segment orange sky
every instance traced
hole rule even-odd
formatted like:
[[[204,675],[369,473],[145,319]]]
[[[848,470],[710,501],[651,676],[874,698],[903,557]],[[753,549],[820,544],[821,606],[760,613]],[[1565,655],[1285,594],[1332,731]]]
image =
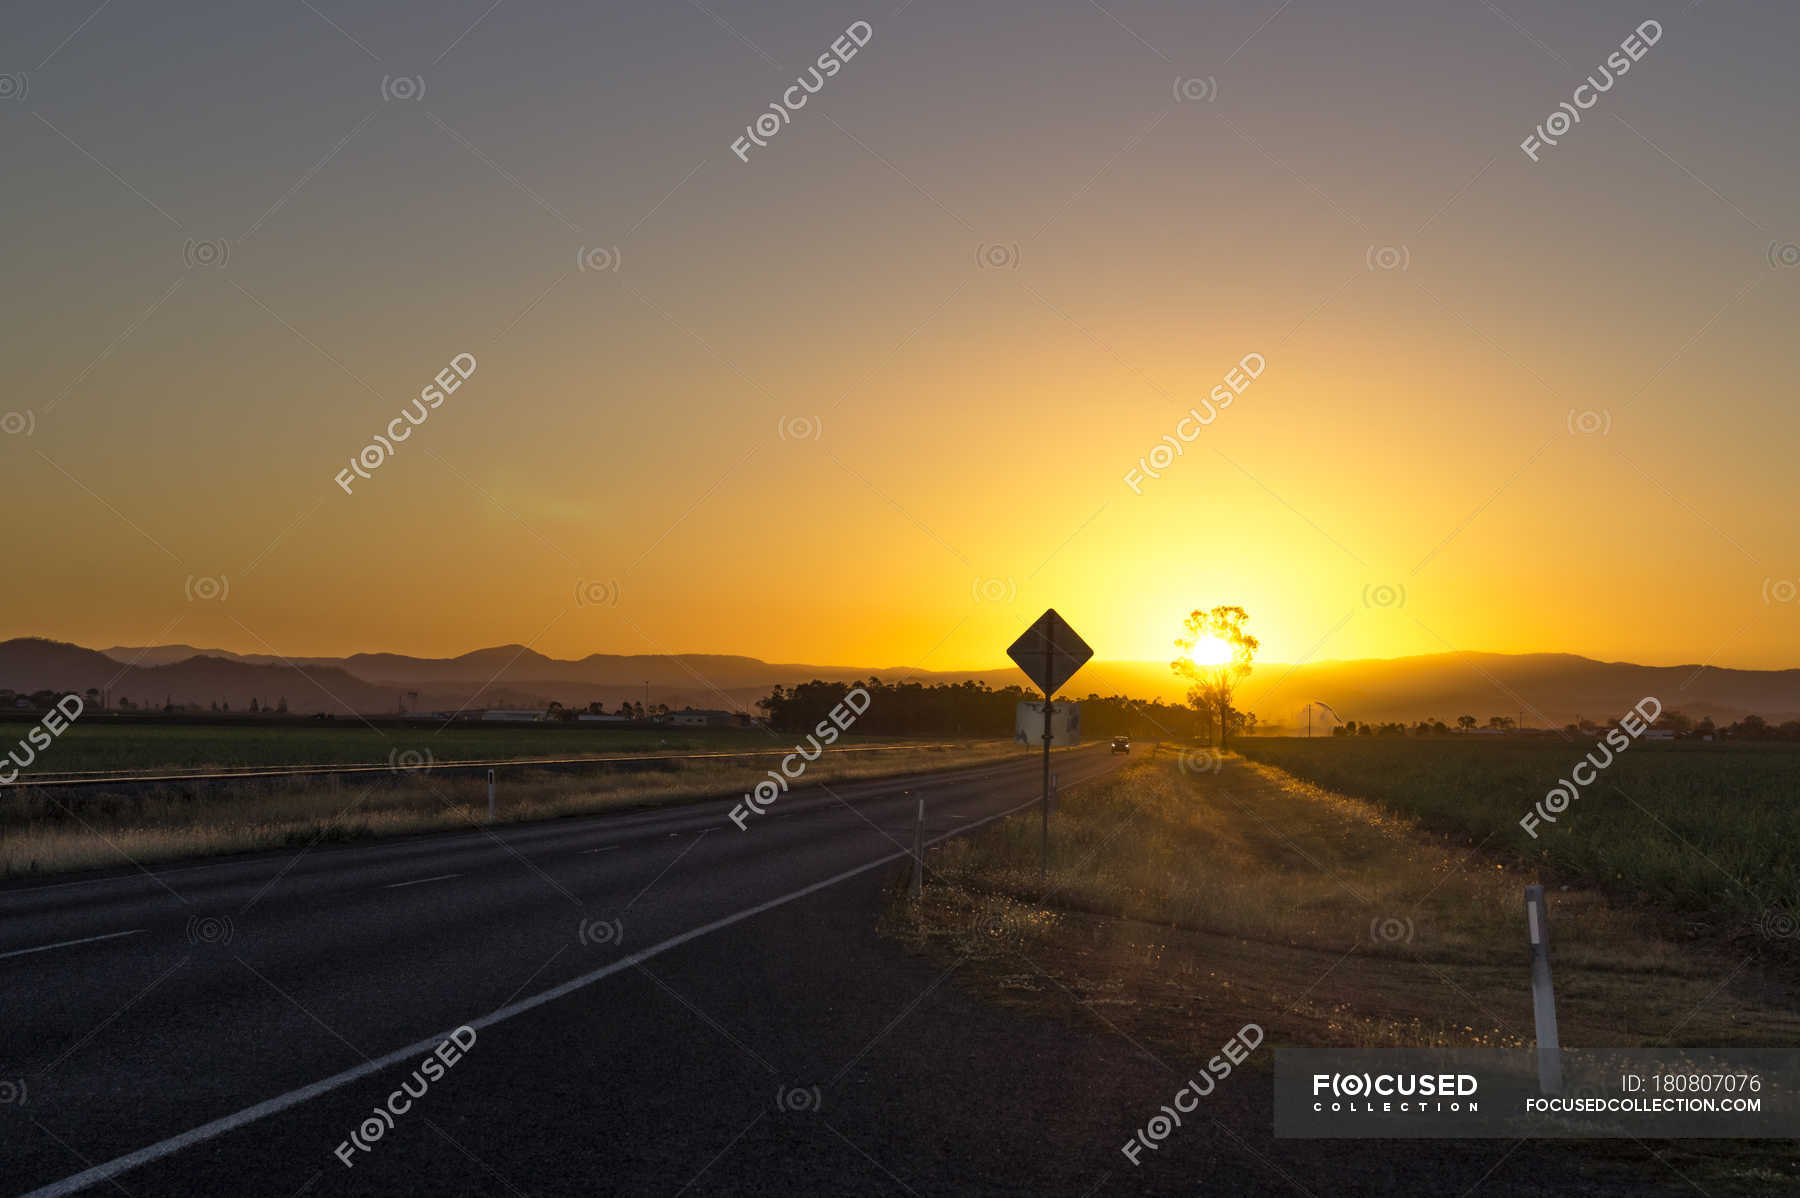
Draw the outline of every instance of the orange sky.
[[[250,19],[204,33],[230,56],[183,53],[184,25],[110,12],[32,78],[28,112],[6,113],[12,200],[2,407],[31,427],[3,436],[10,577],[0,631],[103,645],[174,641],[253,652],[449,654],[516,640],[548,653],[709,651],[824,664],[990,667],[1044,606],[1058,607],[1104,658],[1164,659],[1189,607],[1242,604],[1270,662],[1483,649],[1753,667],[1800,665],[1792,388],[1798,268],[1785,266],[1795,174],[1791,13],[1686,13],[1564,144],[1534,164],[1518,143],[1644,15],[1625,5],[1520,8],[1530,40],[1489,13],[1374,4],[1348,14],[1246,5],[1207,15],[1176,5],[1119,10],[964,14],[921,4],[875,22],[873,39],[769,145],[740,162],[728,144],[847,23],[836,14],[791,12],[739,27],[779,68],[693,10],[641,13],[610,38],[531,12],[495,17],[435,64],[449,38],[430,15],[346,18],[377,63],[301,7],[268,30]],[[367,479],[333,482],[458,352],[480,365]],[[1267,368],[1154,478],[1126,477],[1250,353]],[[34,63],[68,32],[48,17],[18,43]],[[382,75],[424,77],[423,101],[382,100]],[[1177,102],[1175,80],[1214,79],[1216,99]],[[228,248],[223,267],[195,263],[202,242]]]

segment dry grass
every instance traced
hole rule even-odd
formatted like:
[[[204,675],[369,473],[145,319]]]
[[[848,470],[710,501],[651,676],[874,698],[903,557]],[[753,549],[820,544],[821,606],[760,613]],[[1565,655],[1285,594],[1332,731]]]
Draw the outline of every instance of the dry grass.
[[[921,903],[908,902],[902,877],[891,888],[881,927],[998,1002],[1044,1019],[1077,1015],[1176,1059],[1205,1059],[1234,1028],[1256,1021],[1276,1042],[1317,1045],[1527,1045],[1533,1035],[1523,877],[1381,809],[1230,754],[1221,773],[1187,777],[1168,759],[1134,762],[1119,774],[1066,791],[1053,822],[1048,891],[1040,882],[1037,814],[1013,817],[937,847]],[[1649,1044],[1800,1047],[1800,1006],[1790,963],[1762,960],[1763,945],[1687,937],[1682,926],[1583,890],[1556,889],[1549,902],[1561,1043],[1586,1049]],[[1657,1140],[1658,1156],[1714,1198],[1800,1192],[1800,1171],[1787,1140]],[[1645,1165],[1642,1144],[1600,1140],[1543,1149],[1579,1156],[1579,1167],[1598,1176],[1668,1175],[1666,1167]]]
[[[326,778],[254,781],[194,792],[180,786],[143,787],[130,793],[67,795],[21,788],[0,805],[0,878],[49,874],[300,845],[365,839],[486,824],[486,781],[479,773],[410,773],[371,782]],[[765,775],[769,762],[669,761],[665,768],[627,772],[607,770],[579,773],[515,769],[501,771],[497,794],[497,823],[543,820],[625,807],[741,793]],[[995,763],[1026,753],[1008,740],[865,755],[828,756],[809,766],[802,784],[852,780]]]
[[[922,910],[891,910],[887,926],[908,940],[978,957],[1033,947],[1056,950],[1048,972],[1076,963],[1069,984],[1155,1006],[1164,999],[1270,1018],[1279,1010],[1290,1040],[1332,1044],[1522,1044],[1532,1036],[1522,889],[1530,880],[1368,803],[1342,797],[1233,755],[1219,775],[1183,776],[1172,761],[1137,761],[1109,780],[1070,791],[1054,819],[1049,893],[1039,884],[1037,816],[1017,817],[939,847],[930,860],[933,882]],[[1679,940],[1670,926],[1592,892],[1562,888],[1551,894],[1552,949],[1564,1043],[1594,1047],[1652,1043],[1800,1045],[1793,987],[1759,960],[1725,944]]]
[[[1110,778],[1066,791],[1054,822],[1048,890],[1039,880],[1038,816],[1016,816],[935,849],[922,902],[912,905],[900,878],[891,887],[881,929],[945,966],[996,1002],[1045,1018],[1079,1017],[1178,1060],[1204,1060],[1231,1030],[1255,1020],[1279,1043],[1330,1046],[1520,1046],[1534,1042],[1522,893],[1527,879],[1370,804],[1346,798],[1232,755],[1219,775],[1184,776],[1171,760],[1137,761]],[[1552,957],[1562,1043],[1579,1049],[1652,1045],[1800,1047],[1800,1003],[1790,964],[1758,956],[1768,946],[1689,936],[1691,929],[1590,892],[1559,887],[1551,896]],[[1745,1198],[1800,1189],[1789,1141],[1656,1141],[1660,1158],[1715,1198]],[[1601,1141],[1543,1148],[1573,1155],[1595,1175],[1669,1174],[1645,1162],[1643,1144]]]

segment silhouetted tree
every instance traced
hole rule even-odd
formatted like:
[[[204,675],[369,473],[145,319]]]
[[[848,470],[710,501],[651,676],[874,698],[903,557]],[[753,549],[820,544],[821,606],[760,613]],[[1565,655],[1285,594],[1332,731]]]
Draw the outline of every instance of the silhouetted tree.
[[[1183,633],[1174,642],[1183,654],[1171,662],[1171,671],[1190,683],[1189,701],[1195,708],[1216,710],[1219,748],[1225,748],[1232,726],[1231,703],[1236,687],[1251,672],[1253,659],[1260,642],[1244,629],[1249,614],[1241,606],[1219,605],[1209,611],[1193,610],[1184,622]],[[1195,663],[1193,656],[1194,647],[1209,640],[1224,645],[1228,654],[1226,661],[1212,664]]]

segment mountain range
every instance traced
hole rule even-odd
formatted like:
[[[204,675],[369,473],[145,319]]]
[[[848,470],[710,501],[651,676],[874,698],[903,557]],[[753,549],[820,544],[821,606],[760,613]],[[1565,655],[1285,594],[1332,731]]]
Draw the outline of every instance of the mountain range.
[[[95,649],[29,636],[0,642],[0,687],[17,691],[103,689],[114,704],[121,698],[150,707],[228,702],[234,710],[285,701],[293,713],[372,714],[476,708],[541,708],[552,700],[574,707],[602,701],[610,711],[625,702],[749,710],[776,685],[866,679],[1029,686],[1018,669],[949,671],[775,663],[738,655],[592,655],[576,660],[553,659],[521,645],[497,646],[444,659],[383,653],[291,658],[176,645]],[[1560,726],[1581,717],[1609,723],[1646,696],[1656,696],[1664,707],[1724,723],[1754,712],[1773,723],[1800,718],[1800,670],[1765,671],[1605,662],[1568,654],[1455,653],[1301,664],[1260,663],[1239,689],[1238,706],[1257,713],[1261,724],[1299,730],[1312,703],[1316,731],[1336,718],[1378,722],[1508,715],[1533,727]],[[1079,698],[1092,693],[1180,701],[1184,690],[1164,662],[1093,661],[1063,690],[1062,698]]]

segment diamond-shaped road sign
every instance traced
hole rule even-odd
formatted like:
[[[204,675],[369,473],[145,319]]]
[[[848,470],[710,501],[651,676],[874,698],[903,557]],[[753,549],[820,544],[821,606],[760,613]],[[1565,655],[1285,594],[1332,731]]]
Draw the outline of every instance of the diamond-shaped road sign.
[[[1093,656],[1093,651],[1054,609],[1049,609],[1008,649],[1008,655],[1047,697],[1051,697]]]

